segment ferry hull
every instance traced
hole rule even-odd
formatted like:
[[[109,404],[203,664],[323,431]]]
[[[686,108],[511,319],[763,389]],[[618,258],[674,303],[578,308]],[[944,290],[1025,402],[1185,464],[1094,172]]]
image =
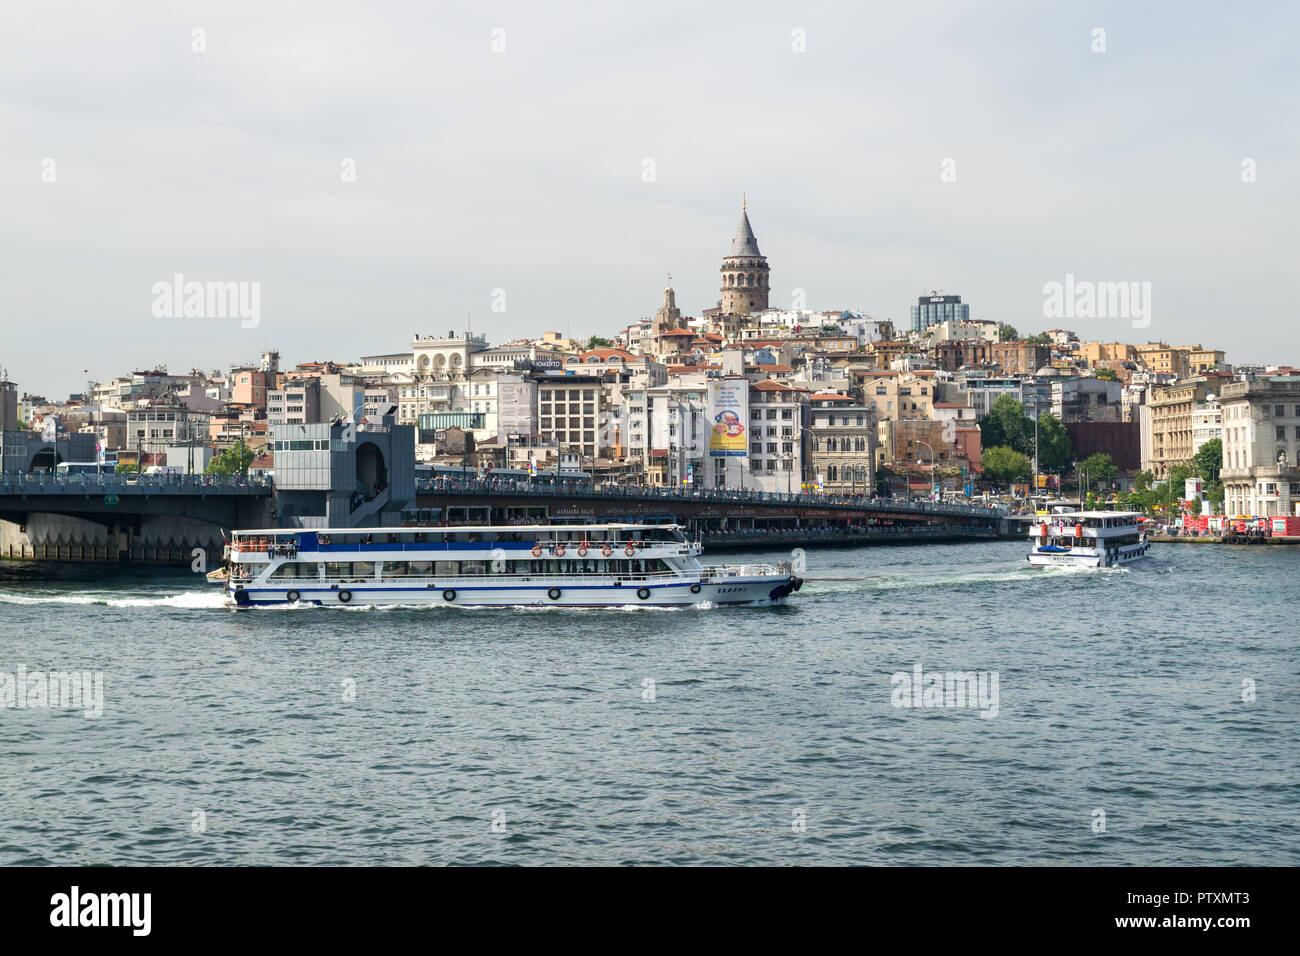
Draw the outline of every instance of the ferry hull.
[[[309,587],[267,586],[227,587],[227,603],[234,608],[303,605],[340,606],[446,605],[465,607],[549,607],[586,608],[643,606],[684,608],[704,604],[720,606],[772,606],[785,604],[789,595],[803,586],[800,577],[766,575],[759,578],[700,583],[687,581],[669,584],[584,584],[560,583],[523,586],[453,583],[423,587],[401,587],[383,583]]]
[[[1134,562],[1145,557],[1148,546],[1144,544],[1130,549],[1122,549],[1116,554],[1109,555],[1090,549],[1073,549],[1068,552],[1046,552],[1036,549],[1029,552],[1027,556],[1031,567],[1077,567],[1096,568],[1111,567]]]

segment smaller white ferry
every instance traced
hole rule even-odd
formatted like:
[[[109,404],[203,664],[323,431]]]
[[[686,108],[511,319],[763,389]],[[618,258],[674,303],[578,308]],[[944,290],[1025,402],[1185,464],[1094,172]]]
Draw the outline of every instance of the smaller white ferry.
[[[1067,566],[1092,567],[1111,567],[1137,560],[1146,555],[1149,545],[1139,522],[1142,514],[1135,512],[1093,511],[1062,511],[1037,517],[1031,526],[1029,536],[1031,548],[1027,556],[1030,564],[1036,567]]]
[[[223,583],[229,606],[446,604],[477,607],[498,606],[620,607],[624,606],[687,607],[707,602],[716,605],[778,605],[803,585],[789,562],[709,567],[700,563],[701,543],[688,541],[679,525],[610,523],[593,525],[398,527],[327,530],[248,530],[234,532],[227,551],[227,575]]]

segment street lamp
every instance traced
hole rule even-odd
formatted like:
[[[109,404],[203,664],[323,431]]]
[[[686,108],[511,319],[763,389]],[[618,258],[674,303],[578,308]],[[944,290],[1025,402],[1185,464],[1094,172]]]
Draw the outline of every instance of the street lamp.
[[[934,498],[935,486],[935,454],[931,445],[923,440],[917,439],[913,439],[917,444],[925,446],[930,452],[931,478],[931,497]]]

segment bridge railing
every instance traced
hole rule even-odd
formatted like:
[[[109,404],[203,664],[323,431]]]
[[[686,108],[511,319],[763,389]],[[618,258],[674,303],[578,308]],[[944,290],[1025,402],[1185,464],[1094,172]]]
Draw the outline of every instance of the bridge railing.
[[[992,519],[1000,517],[1002,513],[997,508],[937,502],[863,496],[853,496],[807,493],[783,493],[709,489],[686,490],[673,487],[615,485],[598,485],[590,483],[566,483],[539,485],[524,481],[432,478],[416,480],[417,493],[465,495],[517,495],[544,498],[572,496],[580,497],[626,498],[642,501],[709,502],[736,504],[785,504],[809,507],[868,508],[874,512],[909,514],[921,513]]]
[[[116,474],[94,475],[57,475],[46,472],[0,473],[0,494],[150,494],[154,493],[201,494],[214,491],[232,493],[269,494],[273,488],[270,479],[257,476],[229,475],[137,475]]]

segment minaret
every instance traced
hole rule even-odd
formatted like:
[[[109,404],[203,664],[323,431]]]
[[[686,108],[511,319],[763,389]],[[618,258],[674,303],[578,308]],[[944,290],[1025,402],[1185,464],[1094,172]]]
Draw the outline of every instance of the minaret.
[[[724,258],[720,270],[722,278],[721,293],[722,313],[746,316],[751,313],[767,309],[769,300],[769,267],[766,259],[761,253],[747,215],[747,202],[742,198],[742,216],[728,256]]]

